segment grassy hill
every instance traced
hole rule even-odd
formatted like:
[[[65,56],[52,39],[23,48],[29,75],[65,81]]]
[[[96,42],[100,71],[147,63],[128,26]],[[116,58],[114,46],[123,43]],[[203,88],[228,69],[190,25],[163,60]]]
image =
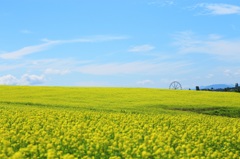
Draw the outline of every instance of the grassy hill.
[[[177,90],[152,89],[144,88],[113,88],[69,87],[39,87],[17,86],[0,86],[0,103],[7,105],[29,106],[38,107],[58,108],[73,109],[77,109],[110,111],[140,113],[176,113],[176,111],[168,111],[172,110],[192,111],[193,112],[234,117],[240,117],[240,93],[208,92],[182,90],[181,91]]]
[[[240,154],[240,138],[239,134],[240,130],[239,123],[240,98],[240,93],[189,91],[184,90],[180,91],[170,90],[139,88],[116,88],[48,87],[6,86],[0,86],[0,157],[2,159],[13,158],[11,159],[30,158],[62,158],[66,159],[81,158],[112,159],[131,158],[238,158]]]

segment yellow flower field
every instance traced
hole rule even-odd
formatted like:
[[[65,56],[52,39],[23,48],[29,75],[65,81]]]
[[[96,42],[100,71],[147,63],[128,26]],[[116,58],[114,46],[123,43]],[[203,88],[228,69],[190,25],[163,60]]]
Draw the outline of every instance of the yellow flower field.
[[[84,103],[79,102],[79,108],[74,100],[79,100],[83,95],[77,95],[78,89],[82,94],[82,88],[75,89],[71,99],[71,94],[67,94],[64,100],[52,93],[52,97],[48,96],[48,98],[54,98],[59,99],[56,101],[46,100],[48,93],[41,92],[29,93],[36,88],[0,87],[1,89],[5,89],[5,95],[1,91],[0,98],[0,157],[1,159],[10,158],[16,159],[25,158],[62,158],[66,159],[77,158],[109,158],[113,159],[128,158],[230,158],[239,158],[240,154],[240,119],[227,117],[207,115],[173,110],[156,109],[156,107],[146,107],[148,100],[143,100],[143,104],[138,108],[136,103],[142,102],[133,98],[128,99],[124,98],[120,104],[127,106],[114,105],[116,99],[112,101],[112,106],[110,98],[117,98],[114,90],[111,96],[106,104],[105,98],[94,98],[99,101],[89,102],[89,110],[86,98]],[[149,96],[147,99],[151,97],[151,90],[137,89],[135,95]],[[151,98],[156,98],[155,89]],[[224,103],[231,100],[226,98]],[[11,91],[15,92],[9,97]],[[149,101],[150,106],[154,101]],[[101,95],[101,89],[97,89]],[[106,90],[111,91],[111,87]],[[85,91],[85,95],[90,92]],[[197,103],[193,103],[196,108]],[[59,90],[55,88],[56,93]],[[129,93],[134,90],[130,89]],[[32,98],[28,97],[32,94]],[[22,99],[18,98],[22,95]],[[42,104],[38,104],[43,100]],[[133,103],[133,107],[129,103]],[[96,103],[95,107],[92,103]],[[215,105],[219,106],[219,103]]]

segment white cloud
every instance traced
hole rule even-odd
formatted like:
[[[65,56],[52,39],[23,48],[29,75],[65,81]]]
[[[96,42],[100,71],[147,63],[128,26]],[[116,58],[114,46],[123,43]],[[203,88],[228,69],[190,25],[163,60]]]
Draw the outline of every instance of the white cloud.
[[[7,75],[0,77],[0,84],[7,85],[35,85],[42,84],[45,80],[44,76],[33,75],[25,74],[23,75],[22,75],[20,79],[19,79],[12,75]]]
[[[138,81],[137,84],[142,85],[150,84],[154,84],[155,83],[151,80],[141,80],[143,81]]]
[[[32,75],[24,74],[21,78],[19,82],[20,85],[35,85],[42,84],[45,80],[44,76]]]
[[[129,49],[128,51],[131,52],[147,52],[153,50],[155,47],[151,45],[146,44],[144,45],[135,46]]]
[[[51,40],[45,39],[41,40],[45,43],[42,44],[30,46],[27,46],[15,51],[3,53],[0,54],[0,58],[5,59],[17,59],[27,55],[43,51],[47,49],[51,46],[56,45],[70,43],[76,43],[93,42],[100,42],[116,40],[126,39],[128,37],[124,36],[94,36],[90,37],[76,39],[64,40]]]
[[[1,77],[0,78],[0,84],[7,85],[14,85],[18,84],[18,79],[15,77],[11,75],[6,75]]]
[[[236,14],[240,14],[240,6],[227,4],[219,3],[201,3],[196,6],[197,7],[204,8],[204,13],[201,14],[219,15],[223,15]]]
[[[199,53],[210,54],[215,56],[220,59],[229,60],[240,60],[240,40],[236,39],[225,39],[221,38],[221,36],[209,34],[211,35],[204,37],[200,37],[196,36],[193,32],[185,31],[187,32],[182,32],[178,33],[175,37],[175,41],[176,40],[174,44],[179,47],[178,48],[179,52],[184,53]]]

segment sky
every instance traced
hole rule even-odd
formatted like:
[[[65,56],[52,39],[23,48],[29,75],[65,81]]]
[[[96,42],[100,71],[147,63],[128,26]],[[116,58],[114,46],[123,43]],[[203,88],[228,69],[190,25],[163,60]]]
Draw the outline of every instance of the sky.
[[[20,0],[1,0],[0,13],[0,85],[28,85],[51,86],[83,86],[112,87],[136,87],[159,88],[168,88],[172,81],[179,81],[184,89],[192,88],[214,84],[231,84],[240,83],[240,1],[236,0],[152,0]]]

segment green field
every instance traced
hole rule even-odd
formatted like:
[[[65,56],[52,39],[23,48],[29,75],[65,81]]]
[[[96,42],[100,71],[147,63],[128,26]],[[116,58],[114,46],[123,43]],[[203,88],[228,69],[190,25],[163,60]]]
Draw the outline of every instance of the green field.
[[[238,93],[191,91],[185,90],[173,90],[138,88],[105,88],[75,87],[38,87],[16,86],[0,86],[0,154],[0,158],[202,158],[239,158],[240,152],[240,94]]]

